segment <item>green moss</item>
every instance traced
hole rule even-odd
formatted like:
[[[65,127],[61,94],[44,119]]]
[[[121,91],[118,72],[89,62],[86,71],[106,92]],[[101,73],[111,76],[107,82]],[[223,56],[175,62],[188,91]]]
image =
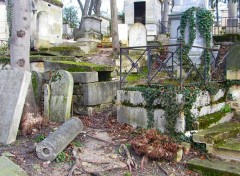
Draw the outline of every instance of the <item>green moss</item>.
[[[63,4],[61,0],[43,0],[45,1],[60,7],[62,8],[63,6]]]
[[[72,56],[52,56],[36,55],[32,55],[34,56],[30,56],[30,61],[44,61],[48,60],[59,61],[63,60],[66,61],[76,61],[76,57]]]
[[[110,66],[102,65],[95,64],[87,62],[80,62],[64,61],[48,61],[53,63],[66,64],[64,65],[68,67],[64,70],[66,70],[70,72],[82,72],[99,71],[114,71],[114,67]]]
[[[227,122],[229,123],[220,124],[210,128],[204,130],[197,133],[197,137],[198,136],[204,137],[204,141],[207,143],[211,143],[215,142],[216,143],[220,141],[225,139],[230,138],[237,135],[239,132],[240,134],[240,125],[239,123]]]
[[[240,151],[240,143],[239,139],[233,138],[229,138],[231,139],[228,139],[221,141],[214,145],[214,147],[225,149],[231,150]]]
[[[204,176],[239,176],[239,165],[236,163],[228,163],[218,160],[215,159],[211,160],[202,159],[194,158],[196,159],[192,159],[186,163],[189,169],[199,172]]]
[[[217,112],[212,114],[211,114],[201,117],[199,117],[197,121],[199,122],[199,129],[205,129],[209,127],[210,125],[215,123],[219,121],[222,117],[226,115],[226,112]]]
[[[32,77],[32,85],[35,98],[36,97],[38,92],[38,86],[37,77],[33,72]]]

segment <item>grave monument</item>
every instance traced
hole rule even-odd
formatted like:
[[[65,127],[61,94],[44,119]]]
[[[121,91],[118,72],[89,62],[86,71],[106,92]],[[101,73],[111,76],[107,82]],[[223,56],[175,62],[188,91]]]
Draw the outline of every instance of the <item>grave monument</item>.
[[[178,42],[178,38],[181,37],[180,32],[180,22],[182,14],[187,10],[192,7],[199,7],[208,9],[208,5],[209,1],[207,0],[174,0],[174,6],[172,12],[169,16],[170,28],[170,35],[169,44],[177,44]],[[203,49],[196,48],[192,48],[189,53],[189,55],[193,63],[200,64],[200,62],[199,58],[201,55],[203,51]],[[196,46],[205,47],[205,42],[203,36],[201,36],[197,28],[196,33],[196,37],[193,43],[193,46]],[[185,34],[185,38],[182,40],[184,40],[186,44],[188,44],[189,34],[190,32],[188,28],[189,24],[188,23],[184,33]],[[173,52],[177,49],[172,47],[171,50]]]

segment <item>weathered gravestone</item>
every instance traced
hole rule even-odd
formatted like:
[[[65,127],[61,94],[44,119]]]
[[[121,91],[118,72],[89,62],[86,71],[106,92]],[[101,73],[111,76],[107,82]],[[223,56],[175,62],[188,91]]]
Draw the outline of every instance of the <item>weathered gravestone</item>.
[[[17,133],[19,126],[23,108],[31,79],[31,73],[29,72],[24,71],[20,70],[2,70],[0,73],[0,126],[0,143],[2,143],[6,145],[11,143],[15,141],[16,139]]]
[[[129,32],[129,47],[140,46],[146,46],[147,44],[147,31],[144,25],[140,23],[136,23],[130,27]]]
[[[72,75],[68,72],[63,70],[57,70],[52,76],[50,80],[49,87],[50,85],[50,91],[49,110],[49,116],[50,120],[64,122],[65,120],[70,118],[71,112],[71,107],[73,92],[73,79]]]

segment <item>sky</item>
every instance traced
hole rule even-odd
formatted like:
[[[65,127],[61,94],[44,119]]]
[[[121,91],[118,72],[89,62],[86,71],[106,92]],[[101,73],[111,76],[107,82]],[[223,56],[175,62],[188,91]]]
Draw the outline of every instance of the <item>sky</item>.
[[[102,0],[102,2],[101,11],[102,11],[104,16],[106,16],[110,17],[110,12],[111,14],[110,7],[110,0]],[[76,6],[74,7],[78,8],[79,8],[79,6],[77,0],[62,0],[62,1],[64,5],[64,7]],[[116,0],[117,2],[118,12],[122,12],[123,11],[124,1],[126,0]],[[79,17],[80,15],[80,10],[79,12]]]

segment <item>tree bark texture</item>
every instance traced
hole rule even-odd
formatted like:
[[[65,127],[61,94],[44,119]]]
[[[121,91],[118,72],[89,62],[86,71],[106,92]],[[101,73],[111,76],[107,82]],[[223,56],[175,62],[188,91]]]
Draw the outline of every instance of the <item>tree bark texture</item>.
[[[30,9],[30,4],[29,0],[13,0],[13,14],[12,29],[12,33],[10,43],[10,60],[12,69],[18,69],[28,71],[30,72],[30,62],[29,58],[30,50],[30,34],[31,30],[30,28],[31,24],[30,17],[31,12]],[[39,113],[38,108],[35,102],[35,98],[33,93],[32,82],[29,86],[28,93],[26,98],[22,116],[21,123],[20,125],[22,129],[22,133],[25,135],[31,133],[33,128],[38,127],[42,125],[43,119]]]
[[[10,41],[10,51],[11,65],[12,69],[19,69],[23,70],[30,71],[30,64],[29,60],[30,48],[30,32],[31,34],[30,25],[30,7],[29,0],[14,0],[13,3],[13,12],[12,31],[12,35]]]
[[[118,29],[118,11],[117,7],[116,0],[112,0],[110,1],[111,3],[111,25],[112,41],[112,46],[114,55],[117,56],[119,53],[120,46],[119,42]]]

